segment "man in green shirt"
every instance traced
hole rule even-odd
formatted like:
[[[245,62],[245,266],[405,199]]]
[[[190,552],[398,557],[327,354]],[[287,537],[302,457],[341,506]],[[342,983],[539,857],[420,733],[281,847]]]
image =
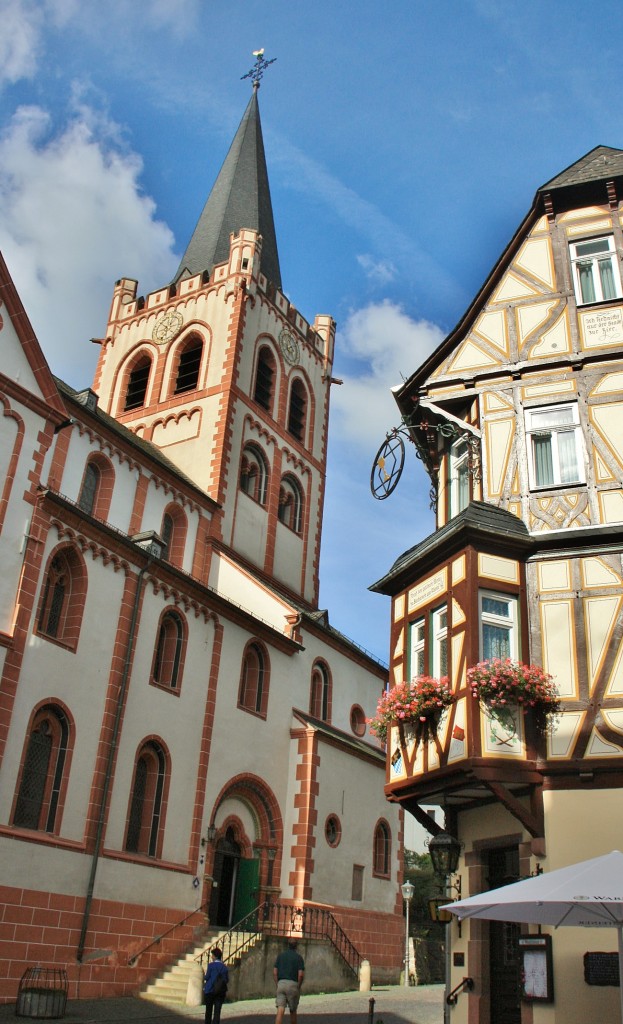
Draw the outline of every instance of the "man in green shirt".
[[[304,960],[297,951],[297,939],[289,939],[286,949],[277,956],[273,971],[274,979],[277,987],[276,996],[276,1003],[277,1011],[275,1024],[282,1024],[286,1006],[290,1008],[290,1018],[291,1024],[297,1024],[297,1011],[304,974]]]

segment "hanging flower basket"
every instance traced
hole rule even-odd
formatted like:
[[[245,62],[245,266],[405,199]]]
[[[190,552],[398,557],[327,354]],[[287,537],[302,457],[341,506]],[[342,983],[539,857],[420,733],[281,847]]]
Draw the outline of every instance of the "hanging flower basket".
[[[508,659],[489,659],[468,669],[467,677],[472,696],[480,702],[485,714],[502,725],[507,732],[516,730],[516,708],[524,714],[529,712],[538,732],[544,734],[553,732],[558,722],[560,707],[560,696],[552,677],[539,666],[521,664]]]
[[[435,735],[444,711],[455,702],[455,698],[449,686],[447,677],[438,680],[428,676],[417,676],[411,683],[403,682],[386,691],[379,699],[375,716],[367,720],[373,732],[382,742],[386,742],[389,726],[396,721],[401,728],[406,740],[410,731],[417,742],[430,739]]]

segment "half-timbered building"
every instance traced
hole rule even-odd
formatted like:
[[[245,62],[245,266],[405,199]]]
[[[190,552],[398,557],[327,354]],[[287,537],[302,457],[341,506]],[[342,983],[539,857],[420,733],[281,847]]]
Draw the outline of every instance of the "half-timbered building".
[[[437,802],[445,809],[447,829],[464,844],[459,869],[463,896],[616,849],[623,845],[623,614],[623,151],[599,146],[538,190],[529,212],[457,327],[395,393],[404,426],[431,479],[437,530],[402,555],[372,589],[392,596],[391,683],[401,682],[423,672],[449,676],[456,700],[434,736],[419,743],[415,732],[394,726],[388,738],[386,794],[437,833],[440,826],[427,818],[422,806]],[[529,999],[518,949],[519,926],[456,921],[451,926],[451,989],[465,976],[475,979],[473,991],[462,994],[451,1014],[456,1024],[520,1024],[615,1019],[618,994],[614,987],[589,987],[583,973],[583,953],[613,950],[614,934],[566,928],[553,935],[553,1005]],[[516,713],[504,729],[471,694],[466,671],[480,661],[494,658],[537,664],[553,675],[563,703],[558,723],[549,735],[540,735],[530,713]]]

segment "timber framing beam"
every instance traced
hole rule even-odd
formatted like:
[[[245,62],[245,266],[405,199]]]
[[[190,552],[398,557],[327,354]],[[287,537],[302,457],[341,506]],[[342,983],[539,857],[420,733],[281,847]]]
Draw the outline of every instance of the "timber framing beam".
[[[531,803],[532,809],[530,810],[503,785],[495,781],[484,779],[484,784],[496,798],[527,830],[533,838],[539,838],[544,836],[544,820],[542,800],[542,791],[540,787],[532,793]]]

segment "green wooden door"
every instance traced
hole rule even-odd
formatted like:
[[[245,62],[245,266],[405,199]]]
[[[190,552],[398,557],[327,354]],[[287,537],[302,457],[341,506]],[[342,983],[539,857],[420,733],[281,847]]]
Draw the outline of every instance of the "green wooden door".
[[[238,867],[234,908],[233,923],[238,923],[255,909],[258,904],[259,872],[259,860],[255,858],[239,860]]]

